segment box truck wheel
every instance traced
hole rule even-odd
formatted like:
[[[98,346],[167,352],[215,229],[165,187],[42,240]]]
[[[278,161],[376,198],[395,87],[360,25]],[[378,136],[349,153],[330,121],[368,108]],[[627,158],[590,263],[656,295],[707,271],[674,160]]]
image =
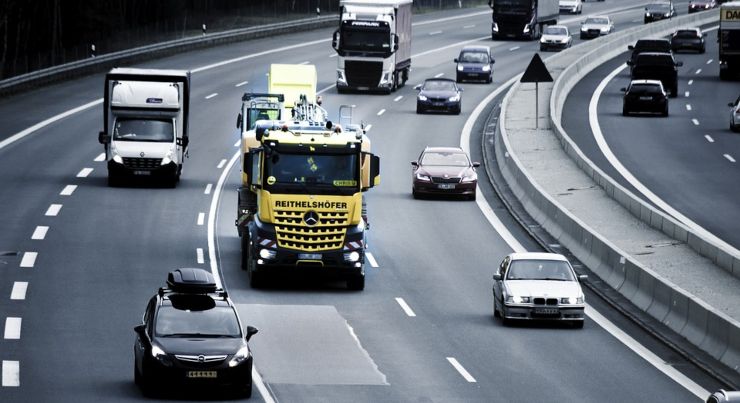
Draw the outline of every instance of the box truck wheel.
[[[120,176],[109,171],[108,176],[108,186],[111,187],[119,187],[121,184],[121,178]]]

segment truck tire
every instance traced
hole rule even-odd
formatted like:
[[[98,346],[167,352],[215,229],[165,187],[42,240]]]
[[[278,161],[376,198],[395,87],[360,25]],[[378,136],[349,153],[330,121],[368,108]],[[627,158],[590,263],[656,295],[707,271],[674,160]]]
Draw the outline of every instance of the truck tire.
[[[349,290],[358,291],[364,290],[365,284],[365,274],[358,274],[354,275],[347,279],[347,287]]]
[[[249,261],[250,257],[249,248],[249,232],[244,232],[241,237],[241,268],[242,270],[247,271],[249,268]]]
[[[729,80],[729,73],[727,69],[723,70],[724,69],[720,69],[720,80]]]
[[[108,186],[111,187],[119,187],[121,184],[121,180],[119,176],[114,174],[110,171],[108,174]]]
[[[256,259],[250,256],[248,260],[248,275],[250,282],[250,287],[254,289],[260,289],[263,285],[263,274],[256,271],[256,266],[257,264]]]

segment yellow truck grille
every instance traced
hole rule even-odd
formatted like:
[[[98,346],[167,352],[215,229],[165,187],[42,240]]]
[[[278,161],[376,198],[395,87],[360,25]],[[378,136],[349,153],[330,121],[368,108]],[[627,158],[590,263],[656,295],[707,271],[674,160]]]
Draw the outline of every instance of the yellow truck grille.
[[[344,246],[344,238],[349,220],[348,212],[316,212],[318,220],[315,225],[308,225],[304,219],[306,211],[275,210],[274,212],[277,241],[279,247],[312,252],[317,252],[340,249]]]

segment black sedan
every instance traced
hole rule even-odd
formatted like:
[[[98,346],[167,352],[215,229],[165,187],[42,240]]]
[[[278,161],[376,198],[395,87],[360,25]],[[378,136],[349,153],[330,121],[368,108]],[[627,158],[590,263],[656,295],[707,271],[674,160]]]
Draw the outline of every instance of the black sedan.
[[[690,28],[686,29],[680,29],[675,31],[672,35],[670,40],[671,42],[671,48],[673,52],[678,52],[684,50],[692,50],[701,53],[705,53],[706,50],[705,39],[706,34],[702,32],[700,28]]]
[[[236,309],[224,290],[218,288],[211,273],[200,268],[182,268],[169,273],[167,282],[168,288],[162,288],[150,300],[143,316],[143,323],[135,327],[136,339],[134,345],[134,382],[149,394],[156,385],[190,385],[200,390],[205,386],[212,386],[216,392],[222,387],[227,387],[246,397],[251,396],[253,358],[247,342],[257,332],[256,328],[249,326],[244,334]]]
[[[425,80],[425,82],[415,87],[418,91],[416,113],[423,113],[429,111],[439,111],[450,112],[454,114],[461,114],[461,93],[463,89],[457,86],[454,80],[442,78],[433,78]]]
[[[458,57],[454,61],[457,65],[456,82],[461,82],[464,80],[472,80],[483,81],[487,83],[492,83],[492,66],[495,62],[490,52],[490,48],[486,46],[474,46],[465,46],[461,51]]]
[[[477,174],[475,169],[481,165],[477,162],[471,162],[467,154],[460,147],[426,147],[422,152],[417,160],[411,162],[412,168],[412,194],[414,198],[419,198],[423,195],[457,195],[466,197],[471,200],[476,200]]]
[[[644,23],[648,23],[665,19],[669,19],[676,16],[676,12],[674,6],[672,2],[658,2],[649,4],[645,8],[644,19]]]
[[[668,95],[664,89],[661,81],[657,80],[632,80],[627,88],[620,89],[624,92],[623,105],[623,116],[627,116],[631,113],[640,112],[650,112],[659,113],[663,116],[668,116]]]
[[[688,13],[698,12],[714,8],[716,8],[718,5],[716,0],[690,0],[688,7]]]

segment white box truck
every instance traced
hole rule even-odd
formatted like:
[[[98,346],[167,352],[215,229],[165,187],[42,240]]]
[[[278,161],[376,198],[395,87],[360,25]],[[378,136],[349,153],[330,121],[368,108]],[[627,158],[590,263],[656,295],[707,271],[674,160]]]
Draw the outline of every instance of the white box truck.
[[[408,78],[411,62],[411,32],[412,0],[340,0],[340,27],[334,32],[332,46],[338,54],[337,89],[340,94],[349,90],[376,91],[389,93],[404,85]]]
[[[107,164],[109,185],[116,186],[126,177],[149,177],[162,179],[170,186],[176,186],[182,171],[183,161],[187,154],[189,140],[188,129],[190,71],[123,68],[114,68],[107,74],[105,79],[103,116],[104,126],[99,135],[99,142],[104,145]]]

